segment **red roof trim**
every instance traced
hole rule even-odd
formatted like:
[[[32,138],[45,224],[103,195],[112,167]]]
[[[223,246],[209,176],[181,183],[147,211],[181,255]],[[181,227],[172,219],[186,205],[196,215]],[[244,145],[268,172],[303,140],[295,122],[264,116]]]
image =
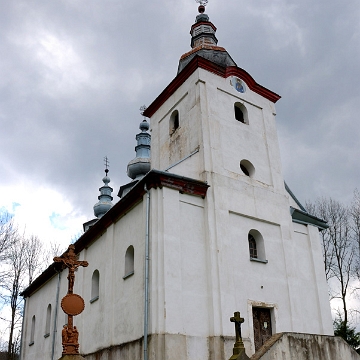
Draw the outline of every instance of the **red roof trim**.
[[[235,66],[224,68],[216,64],[197,55],[196,55],[176,77],[172,81],[144,112],[145,117],[151,118],[153,115],[165,102],[190,76],[198,67],[225,78],[232,76],[236,76],[244,80],[250,89],[269,100],[275,103],[281,98],[281,96],[264,87],[256,82],[249,73],[242,69]]]
[[[184,193],[205,198],[207,190],[209,186],[205,182],[165,172],[155,170],[151,170],[148,174],[135,185],[132,189],[86,232],[74,243],[75,247],[75,252],[78,254],[101,236],[109,226],[117,221],[143,200],[143,195],[146,193],[145,184],[147,189],[167,187],[177,190],[181,193]],[[62,271],[62,267],[60,263],[53,263],[38,277],[36,278],[30,286],[20,294],[24,297],[29,297],[42,286],[60,271]]]
[[[192,30],[196,27],[200,26],[201,25],[210,25],[216,33],[217,28],[215,26],[212,22],[203,22],[205,21],[197,23],[196,23],[192,25],[190,33],[191,35]]]
[[[251,75],[244,70],[235,66],[230,66],[226,68],[225,76],[226,78],[230,76],[236,76],[244,80],[250,89],[255,92],[269,100],[275,103],[281,98],[281,96],[275,93],[259,84],[253,79]]]

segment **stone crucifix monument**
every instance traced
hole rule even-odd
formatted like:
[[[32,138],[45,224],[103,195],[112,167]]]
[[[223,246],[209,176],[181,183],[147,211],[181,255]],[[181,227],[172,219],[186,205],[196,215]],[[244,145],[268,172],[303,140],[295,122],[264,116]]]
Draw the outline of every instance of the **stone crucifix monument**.
[[[235,327],[236,341],[233,348],[233,354],[230,358],[229,360],[245,360],[249,359],[245,352],[245,348],[242,340],[241,333],[241,325],[244,321],[244,318],[240,317],[240,312],[235,312],[233,317],[230,318],[230,321],[235,323]]]
[[[63,310],[68,316],[68,324],[63,326],[62,335],[63,357],[60,359],[83,359],[79,354],[79,347],[78,338],[79,334],[76,326],[73,326],[73,316],[79,315],[84,310],[85,306],[83,298],[79,295],[73,293],[75,277],[75,272],[80,266],[87,267],[89,262],[85,261],[79,261],[75,251],[75,245],[70,245],[67,251],[60,257],[55,257],[54,262],[62,263],[63,269],[68,268],[68,292],[61,302],[61,306]]]

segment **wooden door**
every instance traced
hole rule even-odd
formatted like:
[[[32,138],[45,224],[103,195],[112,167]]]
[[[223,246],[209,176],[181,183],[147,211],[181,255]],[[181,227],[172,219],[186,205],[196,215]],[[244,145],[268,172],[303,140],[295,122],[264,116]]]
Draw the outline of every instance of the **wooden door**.
[[[253,321],[254,335],[255,351],[257,351],[272,335],[271,316],[270,309],[266,308],[259,308],[253,307]]]

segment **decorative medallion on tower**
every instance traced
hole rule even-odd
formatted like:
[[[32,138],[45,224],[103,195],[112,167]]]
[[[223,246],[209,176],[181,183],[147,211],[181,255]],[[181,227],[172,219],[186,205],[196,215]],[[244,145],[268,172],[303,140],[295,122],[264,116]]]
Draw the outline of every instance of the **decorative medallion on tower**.
[[[246,85],[245,84],[240,78],[236,77],[232,76],[234,77],[231,77],[230,82],[231,86],[233,86],[235,90],[241,93],[245,93],[246,89]]]
[[[105,170],[105,177],[101,180],[105,183],[103,187],[99,188],[100,194],[98,197],[99,202],[95,204],[93,208],[94,210],[94,215],[99,219],[113,206],[112,202],[113,198],[111,195],[113,190],[109,185],[110,179],[108,176],[109,168],[108,170],[109,164],[109,162],[107,157],[104,158]]]

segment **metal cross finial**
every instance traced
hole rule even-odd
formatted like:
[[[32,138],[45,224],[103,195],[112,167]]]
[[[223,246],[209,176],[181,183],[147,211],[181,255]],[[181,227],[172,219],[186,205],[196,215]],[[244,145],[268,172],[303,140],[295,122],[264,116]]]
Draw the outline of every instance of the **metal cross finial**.
[[[144,113],[147,108],[147,106],[146,105],[142,105],[139,110],[140,110],[142,116],[143,115],[144,116],[144,120],[146,120],[146,116],[145,118]]]
[[[106,167],[107,170],[109,166],[109,161],[106,155],[104,158],[104,164]]]
[[[194,0],[202,6],[206,6],[208,2],[208,0]]]
[[[109,161],[106,155],[104,158],[104,164],[106,167],[105,172],[106,174],[110,171],[108,169],[109,165]]]

